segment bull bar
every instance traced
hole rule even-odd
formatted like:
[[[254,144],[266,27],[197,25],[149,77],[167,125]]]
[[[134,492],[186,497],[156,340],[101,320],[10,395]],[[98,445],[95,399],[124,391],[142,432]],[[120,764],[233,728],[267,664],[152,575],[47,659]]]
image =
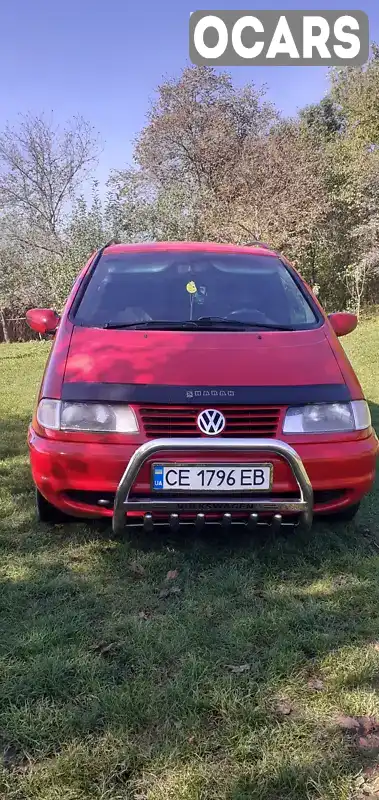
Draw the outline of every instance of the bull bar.
[[[313,489],[304,465],[298,453],[288,444],[280,440],[267,439],[217,438],[206,438],[198,437],[193,439],[181,438],[164,438],[151,440],[143,444],[135,451],[126,468],[118,486],[115,498],[112,525],[114,535],[120,535],[125,528],[127,511],[145,511],[144,526],[148,531],[155,526],[151,511],[168,513],[171,527],[176,528],[180,523],[180,513],[196,512],[196,522],[199,527],[205,522],[205,513],[223,512],[223,522],[226,526],[232,522],[231,511],[249,511],[248,527],[254,528],[259,522],[259,512],[266,514],[272,512],[274,516],[272,521],[273,527],[280,527],[282,523],[282,514],[299,514],[299,524],[306,529],[311,528],[313,517]],[[299,488],[299,499],[287,499],[273,498],[257,499],[252,495],[241,497],[230,496],[224,497],[206,495],[198,497],[185,496],[167,497],[160,495],[130,496],[132,488],[144,463],[156,454],[181,452],[188,453],[198,451],[240,453],[270,453],[286,460],[292,471]]]

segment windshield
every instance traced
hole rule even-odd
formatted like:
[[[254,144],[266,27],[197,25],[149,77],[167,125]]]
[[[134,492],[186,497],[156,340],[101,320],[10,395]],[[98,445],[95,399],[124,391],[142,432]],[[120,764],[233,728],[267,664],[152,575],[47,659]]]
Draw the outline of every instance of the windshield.
[[[105,254],[100,259],[86,288],[75,317],[76,324],[92,327],[126,327],[145,323],[157,329],[177,323],[201,321],[199,325],[192,325],[193,329],[226,327],[230,330],[235,322],[237,329],[244,322],[249,327],[302,329],[315,326],[318,320],[309,302],[290,271],[278,257],[235,253],[160,251]]]

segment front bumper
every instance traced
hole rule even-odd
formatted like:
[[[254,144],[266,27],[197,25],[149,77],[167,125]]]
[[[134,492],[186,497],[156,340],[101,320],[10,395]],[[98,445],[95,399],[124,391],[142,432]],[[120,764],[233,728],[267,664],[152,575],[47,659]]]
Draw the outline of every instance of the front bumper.
[[[80,442],[67,439],[55,440],[39,436],[31,426],[29,430],[29,447],[33,479],[38,489],[49,502],[67,514],[79,517],[114,517],[114,500],[119,527],[122,513],[123,522],[142,522],[145,514],[153,514],[155,521],[176,523],[176,513],[181,519],[196,521],[198,515],[206,514],[206,519],[228,523],[228,514],[233,513],[233,521],[247,521],[250,514],[258,514],[263,521],[282,513],[283,520],[303,514],[305,509],[297,504],[305,502],[310,506],[310,495],[300,491],[298,478],[284,451],[294,453],[296,462],[300,462],[313,488],[315,513],[334,513],[356,503],[371,489],[374,480],[378,441],[373,431],[341,441],[312,440],[291,444],[266,438],[258,460],[272,461],[274,469],[274,485],[269,497],[236,498],[232,495],[219,501],[214,497],[187,498],[177,497],[170,506],[162,495],[151,497],[150,476],[152,457],[152,446],[157,453],[156,440],[143,443],[110,444],[100,440]],[[257,453],[259,440],[237,440],[237,450],[232,449],[233,439],[181,439],[179,449],[173,450],[175,439],[164,440],[165,461],[199,463],[200,459],[213,463],[226,460],[237,463],[248,460]],[[130,492],[131,469],[135,470],[136,462],[138,475]],[[148,515],[144,522],[148,528],[152,523]],[[185,512],[182,505],[187,502],[192,503]],[[249,523],[254,525],[254,516]]]

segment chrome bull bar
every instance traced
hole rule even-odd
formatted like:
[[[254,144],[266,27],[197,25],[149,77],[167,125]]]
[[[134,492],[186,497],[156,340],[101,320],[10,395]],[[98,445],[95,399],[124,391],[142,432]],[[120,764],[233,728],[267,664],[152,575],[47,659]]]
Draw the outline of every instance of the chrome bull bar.
[[[120,535],[125,527],[127,511],[144,511],[146,526],[149,530],[154,524],[151,512],[168,513],[173,527],[177,527],[180,522],[180,514],[191,512],[197,514],[197,522],[204,523],[206,513],[222,512],[226,526],[232,521],[230,512],[248,511],[250,515],[249,519],[251,528],[257,524],[259,512],[266,514],[273,513],[273,527],[280,527],[282,520],[281,514],[298,514],[300,525],[307,529],[311,528],[313,517],[313,490],[307,472],[299,455],[292,447],[283,441],[270,439],[244,439],[206,438],[200,437],[191,439],[183,438],[166,438],[150,440],[139,447],[132,456],[119,483],[115,498],[112,524],[114,535]],[[209,452],[248,453],[254,454],[264,452],[279,456],[286,460],[292,471],[299,488],[299,499],[266,498],[261,500],[252,495],[238,496],[231,495],[223,497],[212,495],[197,497],[186,496],[166,497],[160,494],[154,495],[130,497],[132,488],[144,463],[157,453],[194,452],[201,451]]]

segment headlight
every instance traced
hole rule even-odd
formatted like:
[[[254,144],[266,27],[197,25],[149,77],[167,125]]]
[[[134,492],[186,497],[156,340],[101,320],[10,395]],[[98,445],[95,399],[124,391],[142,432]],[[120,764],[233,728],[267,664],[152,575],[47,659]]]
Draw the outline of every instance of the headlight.
[[[44,399],[39,402],[37,413],[37,420],[41,426],[55,430],[121,433],[135,433],[139,430],[137,420],[133,410],[129,406],[119,404],[115,405],[94,403],[80,403],[62,402],[58,400]]]
[[[287,434],[298,433],[351,432],[357,430],[363,430],[371,426],[371,418],[369,409],[366,401],[361,400],[348,403],[316,404],[297,407],[291,407],[287,410],[282,431]]]

